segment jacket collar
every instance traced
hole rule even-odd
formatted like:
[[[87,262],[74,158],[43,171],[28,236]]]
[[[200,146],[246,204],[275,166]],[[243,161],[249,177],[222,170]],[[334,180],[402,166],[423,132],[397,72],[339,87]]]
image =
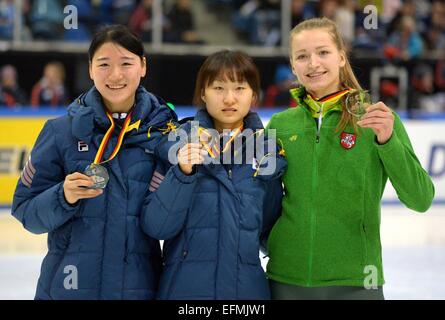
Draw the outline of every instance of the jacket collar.
[[[72,134],[79,139],[88,143],[91,139],[95,128],[105,131],[109,128],[111,124],[106,114],[105,107],[103,103],[102,98],[98,90],[93,86],[90,90],[77,98],[68,108],[68,113],[72,118]],[[164,127],[166,122],[171,119],[176,120],[176,115],[166,106],[164,101],[145,90],[141,85],[136,92],[136,101],[133,110],[130,126],[135,123],[139,130],[146,131],[150,127],[155,127],[157,128]],[[133,134],[133,131],[127,134]]]
[[[294,88],[289,91],[292,97],[297,101],[297,105],[302,106],[309,110],[314,117],[318,117],[323,110],[323,117],[329,110],[337,110],[341,111],[342,109],[340,102],[341,98],[348,93],[352,89],[343,89],[337,92],[332,93],[323,97],[319,99],[314,98],[303,86],[299,86],[301,87]],[[323,108],[320,107],[323,105]]]

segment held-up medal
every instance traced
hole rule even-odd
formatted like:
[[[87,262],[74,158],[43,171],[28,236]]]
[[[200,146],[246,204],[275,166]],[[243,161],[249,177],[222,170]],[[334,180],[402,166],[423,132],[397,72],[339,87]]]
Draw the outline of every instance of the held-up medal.
[[[88,165],[84,172],[85,175],[89,176],[93,179],[94,185],[88,188],[95,189],[104,189],[106,186],[109,180],[109,176],[106,168],[98,164],[92,164]]]
[[[227,151],[230,147],[231,143],[243,129],[243,125],[232,132],[230,140],[224,146],[222,151],[220,151],[219,146],[219,136],[214,138],[210,132],[205,129],[201,127],[198,128],[199,140],[200,143],[205,149],[212,158],[215,158],[219,156],[221,152]]]
[[[93,186],[89,187],[91,189],[104,189],[109,181],[109,175],[106,168],[100,164],[107,162],[113,159],[117,154],[122,144],[123,139],[126,132],[128,128],[132,113],[130,112],[127,116],[123,125],[117,141],[117,143],[108,160],[101,161],[105,150],[111,136],[114,130],[115,126],[114,121],[110,113],[106,112],[107,115],[111,122],[111,125],[104,136],[98,150],[93,163],[87,166],[84,172],[85,175],[92,177],[94,183]]]
[[[349,93],[348,94],[345,102],[347,111],[353,116],[359,119],[360,121],[366,112],[366,108],[371,104],[371,99],[369,93],[365,90],[354,90]]]

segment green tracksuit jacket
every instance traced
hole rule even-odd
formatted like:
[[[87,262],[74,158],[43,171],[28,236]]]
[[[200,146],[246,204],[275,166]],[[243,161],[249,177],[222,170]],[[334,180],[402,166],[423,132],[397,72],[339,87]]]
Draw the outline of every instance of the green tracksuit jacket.
[[[378,145],[371,129],[360,129],[356,137],[355,144],[349,149],[343,147],[341,142],[342,132],[335,132],[342,112],[333,110],[325,115],[318,136],[317,124],[305,105],[275,114],[268,125],[268,129],[274,129],[284,148],[288,166],[283,179],[285,189],[282,214],[270,233],[268,242],[269,258],[267,269],[268,276],[273,280],[289,284],[311,287],[320,286],[363,286],[372,270],[377,271],[378,285],[384,285],[380,236],[380,203],[388,177],[394,187],[400,200],[409,208],[423,213],[430,207],[434,194],[434,186],[428,174],[421,166],[413,150],[407,134],[399,117],[395,113],[394,130],[392,136],[386,144]],[[343,132],[344,145],[349,147],[348,142],[352,141]],[[345,132],[353,134],[353,128],[346,128]]]

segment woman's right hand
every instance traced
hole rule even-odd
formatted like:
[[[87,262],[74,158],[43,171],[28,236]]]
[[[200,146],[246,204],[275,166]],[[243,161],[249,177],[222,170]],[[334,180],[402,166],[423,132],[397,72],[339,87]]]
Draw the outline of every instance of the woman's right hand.
[[[64,194],[66,201],[70,204],[75,204],[79,199],[93,198],[102,194],[104,190],[100,189],[87,189],[92,186],[94,183],[91,177],[78,172],[67,175],[64,181],[63,187],[64,189]]]
[[[181,170],[184,174],[189,175],[193,172],[193,165],[202,164],[204,161],[204,157],[207,153],[204,149],[202,145],[198,143],[189,143],[180,148],[178,152],[178,163]]]

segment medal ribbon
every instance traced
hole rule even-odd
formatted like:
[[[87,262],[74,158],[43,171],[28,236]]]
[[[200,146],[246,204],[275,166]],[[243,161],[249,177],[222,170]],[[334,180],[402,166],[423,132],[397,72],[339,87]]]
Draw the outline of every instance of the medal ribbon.
[[[309,93],[307,93],[310,98],[318,102],[328,102],[336,100],[338,101],[339,98],[346,94],[350,92],[351,90],[352,89],[348,88],[333,93],[323,97],[319,99],[317,99],[314,97]]]
[[[116,156],[119,151],[123,141],[124,136],[127,131],[129,124],[131,120],[131,116],[132,112],[128,114],[125,120],[122,128],[119,134],[116,146],[108,159],[104,161],[101,161],[107,145],[112,134],[114,130],[115,126],[114,120],[109,112],[106,112],[107,116],[111,122],[111,125],[104,136],[97,152],[93,164],[99,164],[107,162],[111,160]]]
[[[212,158],[215,158],[215,154],[216,150],[214,150],[214,145],[215,147],[216,143],[213,143],[212,146],[209,146],[210,142],[210,140],[212,137],[210,133],[205,129],[201,127],[199,127],[198,130],[198,134],[200,138],[200,141],[201,143]],[[203,142],[205,141],[201,140],[201,135],[203,135],[207,137],[207,141]]]
[[[223,154],[230,146],[232,142],[243,129],[243,126],[238,127],[230,139],[225,145],[222,151]],[[216,145],[217,151],[219,154],[219,149]]]
[[[313,116],[317,118],[326,114],[330,110],[340,110],[342,106],[338,105],[338,101],[345,95],[349,93],[352,90],[348,88],[348,89],[341,90],[337,92],[330,94],[319,99],[317,99],[308,92],[306,98],[304,98],[304,102],[309,106],[309,110]]]
[[[219,147],[218,144],[220,143],[214,143],[213,146],[209,146],[208,142],[204,143],[203,144],[203,145],[206,150],[212,158],[216,158],[220,153]],[[225,145],[222,151],[223,154],[229,148],[231,143],[243,129],[243,126],[238,127],[230,139]],[[208,137],[212,137],[211,136],[204,128],[200,127],[199,126],[198,131],[200,137],[202,133]]]

